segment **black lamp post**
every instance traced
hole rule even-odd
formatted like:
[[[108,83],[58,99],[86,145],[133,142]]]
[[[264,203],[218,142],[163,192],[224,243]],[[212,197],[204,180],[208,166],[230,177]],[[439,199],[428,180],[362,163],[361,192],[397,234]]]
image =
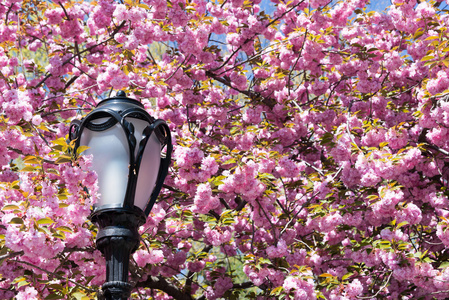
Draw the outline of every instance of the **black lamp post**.
[[[106,260],[106,281],[102,288],[106,299],[117,300],[128,299],[132,288],[128,281],[129,256],[139,247],[139,240],[138,227],[144,223],[154,204],[167,174],[171,158],[172,146],[170,131],[164,120],[156,120],[147,113],[141,103],[133,99],[127,98],[123,91],[119,91],[115,97],[102,100],[92,112],[82,119],[72,121],[69,136],[69,140],[75,140],[75,151],[79,146],[84,145],[89,147],[84,153],[93,155],[92,169],[98,174],[99,189],[101,196],[90,217],[92,221],[98,224],[99,230],[96,241],[97,248],[102,252]],[[162,150],[166,145],[166,151],[164,156]]]

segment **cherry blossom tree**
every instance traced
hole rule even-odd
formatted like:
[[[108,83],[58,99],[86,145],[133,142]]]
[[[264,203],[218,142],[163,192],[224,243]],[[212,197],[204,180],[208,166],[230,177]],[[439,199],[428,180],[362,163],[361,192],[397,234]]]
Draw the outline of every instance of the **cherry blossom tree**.
[[[95,247],[96,226],[87,219],[98,196],[96,176],[89,168],[93,157],[80,155],[76,160],[67,137],[70,121],[91,111],[100,100],[114,95],[119,89],[142,102],[151,115],[169,122],[174,142],[174,159],[160,196],[145,225],[140,228],[142,243],[131,259],[130,276],[134,299],[445,299],[449,297],[449,64],[448,1],[393,0],[385,12],[367,11],[368,0],[169,0],[80,1],[1,0],[0,5],[0,209],[0,299],[100,299],[105,273],[104,260]]]

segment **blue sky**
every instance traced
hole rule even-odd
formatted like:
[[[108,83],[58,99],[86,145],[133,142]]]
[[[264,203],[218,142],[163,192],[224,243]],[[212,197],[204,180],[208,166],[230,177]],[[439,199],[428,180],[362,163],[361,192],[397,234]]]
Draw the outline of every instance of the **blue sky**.
[[[371,0],[369,5],[367,7],[367,11],[370,11],[375,10],[380,12],[384,11],[386,7],[391,5],[391,1],[389,0]],[[260,5],[262,11],[263,9],[266,13],[270,14],[274,9],[274,3],[269,0],[262,0],[261,4]],[[333,1],[336,2],[336,0]]]
[[[371,0],[371,3],[368,5],[367,10],[368,11],[375,10],[380,12],[384,11],[386,7],[391,5],[391,4],[390,0]]]
[[[369,6],[368,4],[366,12],[370,11],[374,11],[373,10],[380,12],[384,12],[386,8],[387,7],[391,5],[391,1],[389,0],[371,0]],[[260,4],[260,10],[263,11],[269,15],[271,15],[274,11],[276,7],[275,8],[275,3],[269,0],[262,0]],[[224,35],[220,36],[213,34],[213,39],[216,40],[220,40],[224,41],[225,40],[225,36]],[[342,0],[331,0],[335,3]]]

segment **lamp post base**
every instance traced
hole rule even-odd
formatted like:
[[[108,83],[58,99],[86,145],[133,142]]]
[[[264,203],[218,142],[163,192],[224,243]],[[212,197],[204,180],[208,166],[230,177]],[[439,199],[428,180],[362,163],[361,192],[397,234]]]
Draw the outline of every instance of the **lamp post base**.
[[[139,243],[139,237],[136,229],[134,232],[129,229],[111,226],[99,230],[97,241],[97,247],[103,254],[106,260],[106,281],[102,288],[106,300],[120,300],[127,299],[129,298],[132,287],[128,282],[128,271],[130,255]]]
[[[110,300],[119,300],[128,299],[131,293],[132,285],[126,282],[116,281],[112,281],[104,284],[103,284],[102,288],[105,299]]]
[[[106,281],[102,288],[106,300],[120,300],[127,299],[130,295],[132,287],[128,282],[128,272],[130,255],[139,243],[139,237],[137,233],[137,230],[134,232],[128,229],[110,226],[100,230],[97,240],[97,248],[103,253],[106,260]]]
[[[104,255],[106,262],[106,280],[102,287],[103,293],[106,300],[127,300],[131,293],[132,287],[128,280],[129,260],[132,253],[138,248],[140,237],[138,233],[138,228],[142,220],[133,213],[123,212],[108,212],[95,215],[93,219],[99,226],[96,243],[97,247]]]

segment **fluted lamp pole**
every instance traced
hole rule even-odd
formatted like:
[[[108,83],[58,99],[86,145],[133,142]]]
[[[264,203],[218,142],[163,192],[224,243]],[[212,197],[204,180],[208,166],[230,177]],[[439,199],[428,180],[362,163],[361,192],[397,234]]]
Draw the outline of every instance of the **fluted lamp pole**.
[[[69,136],[70,141],[75,140],[75,150],[81,146],[89,146],[84,155],[93,154],[92,169],[97,172],[100,198],[94,207],[90,219],[97,224],[99,229],[96,241],[97,248],[102,252],[106,260],[106,281],[102,288],[105,299],[116,300],[127,299],[130,295],[132,287],[128,280],[128,269],[130,255],[139,247],[139,239],[138,228],[144,223],[152,208],[160,191],[170,164],[172,149],[171,137],[169,128],[164,120],[156,120],[147,113],[141,103],[134,99],[128,98],[124,92],[120,91],[116,96],[101,101],[94,110],[82,119],[72,121]]]

